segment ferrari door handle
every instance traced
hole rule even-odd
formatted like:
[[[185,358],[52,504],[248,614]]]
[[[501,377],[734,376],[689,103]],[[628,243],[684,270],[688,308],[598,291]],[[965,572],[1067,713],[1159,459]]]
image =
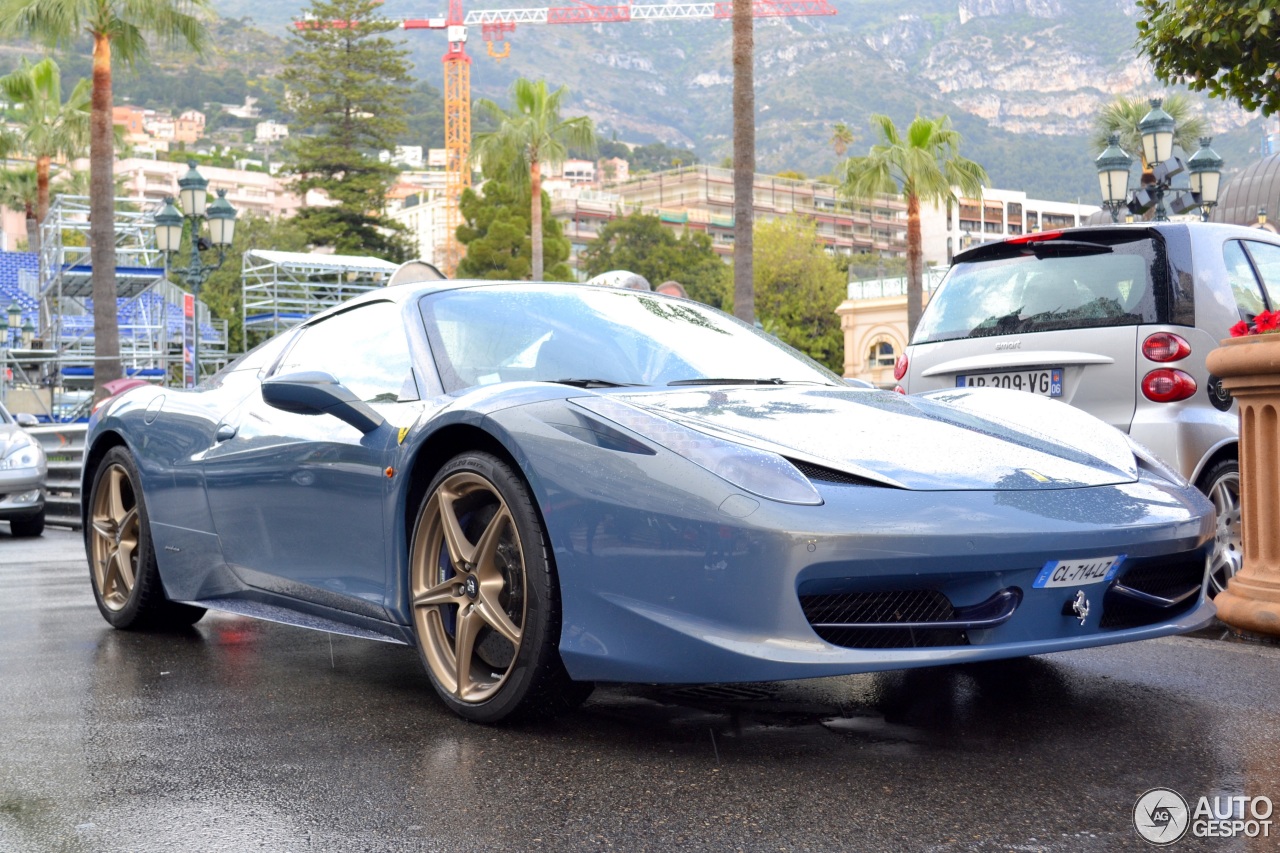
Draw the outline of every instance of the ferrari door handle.
[[[221,442],[231,439],[237,434],[237,427],[233,425],[224,423],[218,426],[215,435],[216,441]]]

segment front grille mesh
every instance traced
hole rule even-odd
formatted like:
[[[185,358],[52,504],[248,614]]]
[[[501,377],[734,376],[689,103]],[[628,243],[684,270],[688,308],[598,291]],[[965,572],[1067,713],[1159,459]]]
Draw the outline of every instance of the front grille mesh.
[[[800,603],[808,621],[815,626],[822,623],[840,623],[843,627],[815,627],[815,631],[826,641],[843,647],[869,649],[906,648],[969,645],[964,631],[945,628],[916,629],[904,627],[863,628],[858,625],[924,622],[945,622],[955,618],[955,609],[945,595],[935,590],[901,590],[897,591],[843,593],[801,596]]]

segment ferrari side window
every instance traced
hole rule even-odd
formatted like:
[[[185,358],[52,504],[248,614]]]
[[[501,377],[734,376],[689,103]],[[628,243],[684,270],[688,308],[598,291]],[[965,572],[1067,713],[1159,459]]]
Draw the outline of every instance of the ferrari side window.
[[[288,351],[275,371],[276,375],[300,371],[321,371],[332,375],[365,402],[392,402],[418,399],[412,368],[411,354],[397,305],[389,302],[374,302],[335,315],[302,330],[299,340]]]

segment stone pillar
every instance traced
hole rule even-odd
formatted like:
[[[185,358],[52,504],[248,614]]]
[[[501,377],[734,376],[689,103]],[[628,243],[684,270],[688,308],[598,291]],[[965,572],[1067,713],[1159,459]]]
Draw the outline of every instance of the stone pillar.
[[[1242,568],[1215,599],[1220,620],[1232,626],[1257,633],[1280,636],[1280,334],[1266,334],[1227,339],[1207,356],[1207,367],[1237,399],[1240,421],[1240,464],[1242,523],[1244,552]]]

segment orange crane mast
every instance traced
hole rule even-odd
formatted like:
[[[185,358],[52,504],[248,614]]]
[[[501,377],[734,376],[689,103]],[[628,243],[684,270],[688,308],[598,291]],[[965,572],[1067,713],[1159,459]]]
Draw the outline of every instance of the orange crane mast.
[[[449,0],[447,16],[440,18],[408,18],[398,21],[404,30],[445,30],[449,45],[443,57],[446,170],[446,244],[441,270],[452,278],[463,255],[455,233],[462,220],[458,204],[463,191],[471,185],[470,151],[471,129],[470,57],[466,51],[468,27],[480,26],[490,56],[500,61],[511,53],[506,39],[521,24],[542,24],[555,25],[703,19],[731,19],[734,3],[724,0],[708,2],[626,3],[615,5],[592,5],[580,2],[567,6],[463,11],[462,0]],[[837,13],[827,0],[752,0],[753,17],[778,17],[827,16]],[[314,21],[298,21],[297,27],[317,26]],[[349,26],[349,22],[335,21],[325,25],[337,27]]]

